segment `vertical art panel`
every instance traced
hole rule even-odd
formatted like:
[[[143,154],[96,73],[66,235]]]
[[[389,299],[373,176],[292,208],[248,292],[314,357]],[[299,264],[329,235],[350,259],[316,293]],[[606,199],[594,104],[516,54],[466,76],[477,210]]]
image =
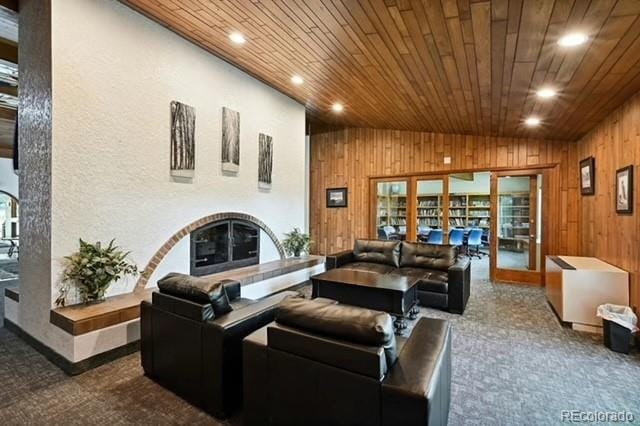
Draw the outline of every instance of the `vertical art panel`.
[[[170,167],[172,176],[193,178],[195,170],[195,109],[192,107],[173,100],[171,103],[171,152]]]
[[[222,119],[222,170],[224,171],[237,173],[239,169],[240,153],[240,120],[239,113],[223,106]]]
[[[272,182],[273,152],[273,138],[268,135],[260,133],[259,136],[259,148],[258,171],[258,175],[259,187],[265,189],[271,188]]]

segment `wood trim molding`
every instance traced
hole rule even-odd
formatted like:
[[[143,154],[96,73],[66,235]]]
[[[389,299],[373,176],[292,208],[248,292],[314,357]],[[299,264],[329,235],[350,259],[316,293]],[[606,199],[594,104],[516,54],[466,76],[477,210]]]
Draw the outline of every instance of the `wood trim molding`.
[[[522,169],[522,167],[515,166],[511,167],[494,167],[480,168],[448,169],[445,174],[441,171],[414,173],[416,172],[410,172],[398,174],[382,175],[375,175],[367,176],[371,179],[384,179],[386,180],[395,178],[400,179],[408,177],[423,177],[427,179],[432,179],[440,176],[445,177],[451,174],[483,172],[500,173],[501,176],[523,174],[530,174],[535,173],[539,170],[552,168],[560,164],[555,162],[553,163],[549,163],[527,166],[527,169]]]

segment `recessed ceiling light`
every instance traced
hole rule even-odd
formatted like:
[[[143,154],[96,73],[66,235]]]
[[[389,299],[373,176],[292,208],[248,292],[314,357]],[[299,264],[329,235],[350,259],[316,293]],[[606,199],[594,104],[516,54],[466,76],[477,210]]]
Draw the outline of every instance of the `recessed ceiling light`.
[[[588,36],[583,33],[576,32],[572,33],[569,33],[561,37],[558,42],[559,45],[565,47],[570,47],[577,46],[583,44],[588,40]]]
[[[538,97],[548,99],[546,98],[551,98],[555,96],[557,94],[556,93],[553,89],[549,88],[545,88],[538,90],[537,95]]]
[[[229,35],[229,39],[233,42],[237,44],[244,44],[246,41],[245,37],[240,33],[238,32],[233,32]]]
[[[343,111],[344,108],[342,104],[338,103],[334,103],[332,106],[332,110],[335,112],[339,113]]]
[[[539,125],[541,121],[539,118],[535,117],[530,117],[525,120],[525,124],[526,124],[529,126],[535,126]]]
[[[296,85],[300,85],[303,84],[304,81],[302,77],[298,75],[293,75],[291,78],[292,83]]]

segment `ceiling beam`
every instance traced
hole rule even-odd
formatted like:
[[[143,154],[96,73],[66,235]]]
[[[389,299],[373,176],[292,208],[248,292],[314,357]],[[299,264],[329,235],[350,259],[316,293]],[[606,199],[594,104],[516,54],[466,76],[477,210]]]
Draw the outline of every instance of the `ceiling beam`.
[[[0,6],[13,11],[16,12],[20,11],[19,10],[19,1],[17,0],[0,0]]]
[[[2,59],[15,64],[18,64],[18,47],[16,43],[12,41],[0,38],[0,59]]]
[[[4,106],[0,106],[0,119],[2,119],[15,120],[16,116],[16,110]]]
[[[16,86],[6,85],[0,84],[0,93],[17,97],[18,95],[18,89]]]

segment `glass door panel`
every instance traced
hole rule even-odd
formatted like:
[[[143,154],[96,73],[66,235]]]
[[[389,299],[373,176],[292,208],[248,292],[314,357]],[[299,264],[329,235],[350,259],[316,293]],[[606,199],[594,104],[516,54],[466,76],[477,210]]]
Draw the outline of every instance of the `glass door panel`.
[[[390,181],[388,182],[378,182],[376,196],[376,226],[378,239],[389,240],[402,240],[406,239],[407,229],[407,181]]]
[[[233,260],[235,261],[247,259],[256,257],[258,254],[259,246],[258,248],[259,240],[259,229],[246,223],[237,222],[233,222],[232,226],[233,230],[232,237],[232,243]]]
[[[497,182],[497,258],[496,267],[502,269],[532,271],[540,271],[540,261],[541,227],[538,219],[541,215],[542,208],[541,189],[541,176],[535,175],[533,176],[499,176]]]
[[[435,180],[417,180],[416,191],[416,205],[417,241],[427,242],[431,230],[443,230],[443,201],[444,183],[442,179]]]

